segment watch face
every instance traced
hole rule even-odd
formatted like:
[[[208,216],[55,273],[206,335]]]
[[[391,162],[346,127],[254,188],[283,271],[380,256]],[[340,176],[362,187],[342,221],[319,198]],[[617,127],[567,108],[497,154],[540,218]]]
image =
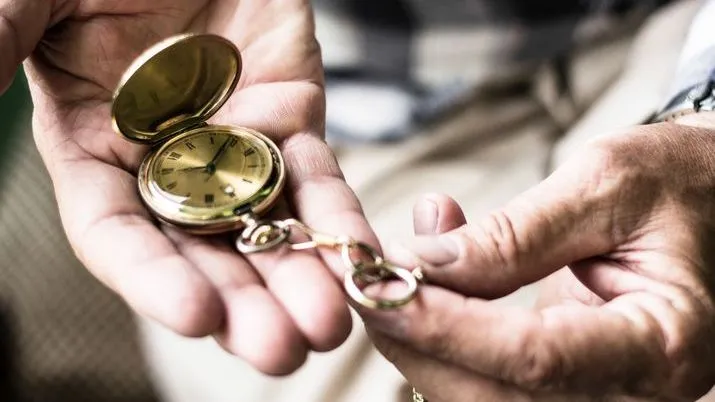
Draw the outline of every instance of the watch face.
[[[220,208],[232,208],[250,199],[259,192],[271,176],[272,164],[271,154],[265,146],[246,137],[237,136],[227,132],[204,132],[196,134],[187,135],[163,148],[158,154],[151,173],[162,196],[174,202],[190,207],[211,209]]]
[[[284,167],[277,147],[263,135],[249,129],[221,126],[205,126],[174,137],[150,153],[140,168],[139,181],[140,194],[150,211],[162,221],[180,226],[197,233],[215,233],[237,228],[241,221],[236,211],[245,210],[258,213],[270,208],[277,198],[284,184]]]

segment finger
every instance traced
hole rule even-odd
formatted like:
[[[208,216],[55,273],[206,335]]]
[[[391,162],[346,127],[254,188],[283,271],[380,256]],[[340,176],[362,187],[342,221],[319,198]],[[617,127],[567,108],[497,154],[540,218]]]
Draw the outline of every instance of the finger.
[[[375,332],[370,332],[370,336],[377,348],[405,377],[410,384],[430,402],[470,402],[474,401],[485,402],[522,401],[527,402],[594,402],[593,396],[564,393],[534,392],[528,392],[500,381],[489,378],[443,362],[418,352]],[[600,398],[597,400],[605,402],[636,402],[636,400],[617,396]]]
[[[518,389],[470,372],[462,368],[439,361],[401,345],[388,337],[368,330],[371,339],[378,350],[398,369],[408,382],[412,386],[430,402],[465,402],[478,401],[482,402],[523,401],[535,401]],[[555,398],[548,400],[552,402],[556,402]],[[573,398],[568,402],[574,402]]]
[[[428,281],[466,294],[487,298],[501,297],[544,277],[569,263],[609,251],[615,242],[613,227],[615,200],[622,201],[618,184],[593,174],[595,162],[579,160],[560,169],[539,185],[526,192],[504,207],[493,212],[476,225],[465,226],[437,236],[417,236],[406,245],[418,258],[427,262],[424,273]],[[405,261],[395,261],[404,266]]]
[[[600,297],[586,286],[574,274],[569,267],[565,267],[546,278],[539,286],[539,296],[534,307],[537,309],[543,309],[555,305],[572,303],[589,306],[600,306],[607,302],[601,297]],[[575,268],[573,263],[570,268]]]
[[[306,360],[308,347],[307,343],[301,343],[304,339],[297,330],[283,307],[262,286],[252,285],[238,289],[234,288],[227,289],[224,293],[225,297],[231,300],[233,308],[228,310],[226,317],[228,323],[224,330],[216,334],[219,344],[232,353],[237,353],[250,362],[258,369],[269,375],[284,375],[291,374],[301,366]]]
[[[220,120],[253,128],[264,133],[278,142],[286,164],[287,182],[285,193],[298,217],[317,230],[338,234],[351,234],[352,221],[359,221],[357,238],[367,237],[358,230],[372,234],[352,193],[344,182],[334,156],[325,143],[321,140],[325,106],[322,88],[310,82],[287,82],[283,83],[256,84],[238,91],[227,114],[220,116]],[[328,267],[315,253],[282,251],[259,253],[247,257],[260,273],[269,288],[281,302],[314,349],[323,351],[333,349],[343,342],[349,334],[352,321],[339,284],[329,268],[341,275],[345,268],[339,264],[338,255],[333,249],[319,256],[332,262]],[[334,223],[333,228],[322,229],[323,216]],[[317,215],[306,215],[306,211]],[[347,214],[340,213],[347,208]]]
[[[700,376],[688,379],[688,364],[684,356],[697,324],[689,318],[684,322],[682,315],[696,317],[703,313],[695,306],[680,300],[669,300],[654,296],[623,296],[599,308],[571,305],[552,307],[537,312],[501,306],[477,299],[468,299],[444,289],[424,286],[417,300],[397,312],[361,311],[362,315],[369,327],[417,351],[486,376],[505,381],[527,390],[565,390],[583,392],[591,395],[622,394],[642,396],[681,397],[685,396],[668,394],[688,381],[687,397],[697,397],[708,390],[701,384],[695,385]]]
[[[323,88],[316,84],[308,81],[290,82],[260,83],[237,90],[232,96],[230,100],[216,115],[214,119],[219,122],[249,127],[265,134],[278,143],[297,133],[308,131],[321,137],[324,123],[325,104]]]
[[[97,278],[124,298],[129,305],[139,313],[154,319],[183,335],[192,336],[203,336],[211,333],[219,327],[223,318],[223,307],[217,292],[208,279],[198,271],[194,265],[184,257],[154,224],[138,198],[135,178],[123,170],[100,162],[87,155],[71,140],[63,143],[63,149],[42,149],[49,166],[63,223],[69,239],[78,257]]]
[[[466,224],[466,219],[459,205],[454,200],[447,196],[439,194],[427,194],[418,200],[413,209],[413,222],[414,230],[416,235],[430,235],[444,233],[458,228]]]
[[[288,194],[292,195],[292,199],[297,213],[308,225],[321,232],[339,236],[348,236],[358,241],[365,242],[380,251],[380,245],[366,218],[355,194],[345,181],[334,155],[328,145],[316,136],[307,134],[292,136],[284,145],[284,153],[290,173]],[[340,258],[338,250],[320,249],[321,256],[341,279],[345,271],[352,268],[346,266]]]
[[[352,325],[352,321],[341,290],[337,282],[314,251],[294,251],[287,247],[264,252],[245,254],[246,258],[260,274],[268,288],[288,314],[313,349],[319,351],[328,351],[340,345],[348,336]],[[282,219],[288,216],[287,206],[283,203],[275,208],[271,214],[272,218]]]
[[[366,243],[379,250],[379,244],[365,217],[357,198],[344,179],[334,155],[326,143],[316,135],[308,134],[293,135],[283,143],[283,152],[289,172],[287,193],[291,200],[298,217],[309,226],[318,231],[339,236],[347,236]],[[318,252],[327,266],[325,272],[332,270],[334,276],[341,278],[345,272],[353,268],[346,266],[340,258],[339,250],[321,248]],[[327,304],[338,303],[342,306],[346,306],[342,289],[336,280],[335,285],[341,293],[330,293],[332,298],[323,300]]]
[[[674,299],[678,297],[678,289],[671,286],[637,273],[617,261],[598,257],[571,263],[572,275],[586,287],[586,291],[596,295],[602,300],[609,301],[626,294],[649,293],[669,299]],[[654,269],[658,265],[667,265],[663,269],[673,268],[671,264],[650,264]],[[673,265],[678,264],[674,261]]]
[[[3,56],[0,62],[0,95],[4,92],[10,84],[13,77],[19,65],[33,50],[41,38],[52,17],[53,10],[53,3],[62,3],[63,2],[0,0],[0,52]],[[57,8],[58,4],[54,4]]]
[[[221,329],[214,335],[221,346],[231,353],[237,355],[262,372],[271,375],[281,375],[291,373],[301,366],[306,359],[308,345],[289,315],[277,299],[268,292],[259,276],[248,263],[236,251],[232,243],[225,237],[202,237],[192,236],[178,230],[165,227],[164,232],[176,245],[180,252],[209,278],[220,294],[226,310],[226,318]]]

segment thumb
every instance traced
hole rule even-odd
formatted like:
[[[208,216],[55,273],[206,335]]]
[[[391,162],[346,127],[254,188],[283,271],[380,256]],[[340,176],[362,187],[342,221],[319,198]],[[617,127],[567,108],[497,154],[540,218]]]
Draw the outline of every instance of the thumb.
[[[419,235],[401,246],[409,250],[387,251],[396,257],[398,263],[405,266],[419,265],[418,261],[426,262],[422,268],[428,282],[452,289],[466,295],[489,298],[503,297],[523,286],[545,277],[570,263],[608,252],[615,243],[613,236],[613,213],[618,194],[617,188],[607,180],[600,180],[585,160],[570,166],[564,166],[540,184],[522,194],[502,208],[493,211],[476,225],[462,226],[446,232],[433,231],[431,235]],[[407,262],[405,257],[416,257]]]
[[[415,204],[413,210],[413,224],[415,235],[430,235],[443,233],[460,227],[466,224],[466,219],[460,207],[455,200],[445,195],[437,194],[426,194],[419,199]]]

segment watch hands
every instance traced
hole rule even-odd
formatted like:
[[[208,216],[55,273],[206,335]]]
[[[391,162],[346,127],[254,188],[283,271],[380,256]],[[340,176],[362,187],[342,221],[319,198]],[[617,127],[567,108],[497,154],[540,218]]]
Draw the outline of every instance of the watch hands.
[[[223,144],[214,156],[210,163],[209,161],[208,167],[209,166],[214,166],[214,170],[221,158],[225,153],[230,141],[229,137]]]
[[[191,167],[179,169],[178,171],[183,172],[193,171],[198,170],[205,170],[208,168],[205,166],[200,166],[196,167]]]
[[[230,142],[230,139],[227,139],[219,149],[216,153],[212,159],[207,165],[203,166],[196,166],[178,169],[179,172],[189,172],[194,171],[201,170],[209,174],[206,180],[207,182],[215,172],[216,166],[220,160],[220,158],[224,155],[227,148]]]
[[[207,166],[206,165],[206,170],[209,175],[205,181],[208,181],[214,174],[216,170],[216,166],[227,149],[231,139],[229,137],[219,149]]]

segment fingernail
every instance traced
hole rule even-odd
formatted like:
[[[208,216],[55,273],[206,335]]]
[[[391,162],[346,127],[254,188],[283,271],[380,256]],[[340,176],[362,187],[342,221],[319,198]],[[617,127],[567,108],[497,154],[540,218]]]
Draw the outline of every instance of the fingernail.
[[[449,235],[444,235],[440,236],[423,236],[415,237],[407,243],[407,247],[420,258],[429,263],[435,265],[445,265],[455,262],[459,256],[459,247],[455,240]]]
[[[436,232],[438,221],[438,207],[436,203],[429,199],[425,198],[421,198],[415,205],[413,212],[414,222],[414,229],[417,234],[432,234]]]

